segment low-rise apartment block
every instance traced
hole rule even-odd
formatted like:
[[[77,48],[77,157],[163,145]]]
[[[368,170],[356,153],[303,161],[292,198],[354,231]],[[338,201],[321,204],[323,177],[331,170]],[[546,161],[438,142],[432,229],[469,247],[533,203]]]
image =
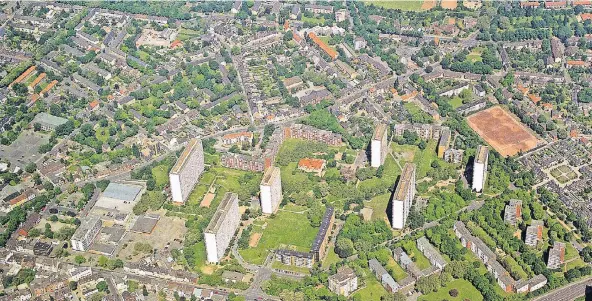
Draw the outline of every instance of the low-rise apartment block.
[[[431,124],[397,124],[394,126],[393,135],[395,137],[402,137],[405,131],[413,132],[417,134],[421,139],[426,140],[434,139],[435,140],[439,140],[443,130],[448,128],[443,126]]]
[[[437,249],[429,242],[425,236],[417,239],[417,247],[425,256],[429,260],[432,265],[441,270],[447,265],[447,263]]]
[[[296,124],[284,128],[284,138],[293,138],[306,140],[311,141],[324,143],[333,146],[337,146],[343,144],[342,136],[338,134],[332,132],[301,124]]]
[[[313,254],[308,252],[302,252],[291,250],[284,249],[280,249],[275,251],[275,260],[279,261],[285,265],[291,265],[295,266],[300,267],[312,268],[315,262]]]
[[[550,269],[556,269],[560,268],[565,261],[565,243],[559,242],[554,242],[554,246],[550,249],[548,258],[547,267]]]
[[[97,216],[91,215],[86,218],[81,224],[80,226],[73,235],[71,239],[72,249],[78,251],[86,251],[89,247],[94,239],[101,229],[102,225],[101,219]]]
[[[518,220],[521,220],[522,206],[522,201],[520,200],[515,199],[511,199],[508,205],[505,206],[504,215],[504,221],[514,226],[515,226]]]
[[[536,247],[537,243],[542,240],[544,227],[544,222],[539,220],[532,220],[531,225],[527,227],[526,232],[525,240],[525,244],[532,247]]]
[[[358,281],[357,276],[353,270],[346,266],[342,266],[344,267],[339,268],[336,274],[330,276],[328,280],[329,284],[329,289],[333,292],[337,294],[342,295],[347,297],[358,288]]]
[[[397,292],[399,290],[400,286],[382,265],[375,259],[371,259],[368,263],[370,269],[381,283],[386,290],[391,293]]]

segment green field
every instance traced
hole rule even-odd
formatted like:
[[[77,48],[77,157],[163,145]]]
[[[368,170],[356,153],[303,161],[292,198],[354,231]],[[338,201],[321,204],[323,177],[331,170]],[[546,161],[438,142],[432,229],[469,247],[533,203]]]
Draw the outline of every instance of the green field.
[[[392,275],[395,280],[396,281],[400,281],[406,278],[408,275],[402,267],[392,258],[390,258],[388,263],[387,265],[387,269],[389,268],[393,270],[393,275]]]
[[[427,172],[431,167],[431,162],[437,159],[437,155],[436,151],[437,141],[433,140],[429,140],[424,150],[420,150],[417,146],[411,145],[400,145],[396,143],[391,143],[391,149],[393,153],[399,153],[403,155],[404,162],[412,162],[416,164],[417,171],[416,172],[416,179],[420,179],[426,176]],[[403,165],[403,162],[400,163]]]
[[[449,103],[453,108],[454,109],[455,109],[461,106],[463,103],[461,98],[457,96],[456,96],[450,100]]]
[[[368,5],[370,4],[387,9],[399,9],[405,11],[421,11],[423,0],[409,1],[397,1],[373,0],[363,1]]]
[[[420,301],[439,300],[458,301],[467,300],[475,301],[479,301],[483,300],[483,297],[480,293],[471,283],[463,279],[459,279],[449,282],[446,287],[441,288],[436,292],[421,296],[417,299]],[[449,291],[455,288],[459,293],[457,297],[450,296]]]
[[[158,165],[153,168],[152,169],[152,174],[157,186],[164,185],[165,185],[169,182],[168,170],[167,166],[163,165]]]
[[[307,17],[303,15],[302,14],[301,21],[304,22],[308,22],[314,24],[320,25],[324,25],[325,21],[324,17]]]
[[[380,301],[382,296],[387,295],[387,292],[378,280],[374,276],[370,274],[366,279],[366,283],[365,287],[356,292],[353,299],[359,298],[359,300],[370,301]]]
[[[409,256],[415,263],[420,270],[428,269],[431,265],[428,259],[417,249],[415,241],[407,241],[404,245],[403,243],[403,248]]]
[[[480,62],[482,61],[482,57],[481,55],[484,49],[480,47],[477,47],[473,49],[466,58],[468,61],[475,62]]]
[[[311,226],[305,214],[289,212],[289,211],[280,210],[277,214],[275,218],[271,218],[267,220],[267,226],[263,231],[262,237],[256,247],[240,250],[240,253],[246,261],[256,264],[262,264],[270,250],[276,249],[283,245],[284,247],[293,246],[299,251],[309,252],[318,230],[317,228]],[[283,209],[298,211],[296,206],[288,205]]]
[[[409,113],[412,117],[413,120],[418,120],[418,122],[422,123],[426,123],[433,120],[432,116],[428,115],[426,112],[422,111],[420,107],[416,104],[412,102],[406,102],[405,104],[404,102],[404,107]]]
[[[339,262],[340,260],[339,256],[334,252],[334,246],[331,246],[328,251],[327,254],[324,259],[322,265],[323,268],[327,268],[330,267],[331,264]]]

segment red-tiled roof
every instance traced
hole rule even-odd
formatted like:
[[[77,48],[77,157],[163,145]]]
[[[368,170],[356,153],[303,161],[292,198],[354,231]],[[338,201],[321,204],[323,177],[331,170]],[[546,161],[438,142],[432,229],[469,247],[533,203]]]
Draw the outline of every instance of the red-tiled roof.
[[[323,167],[325,161],[321,159],[308,158],[304,158],[299,161],[298,165],[299,167],[311,170],[321,170]]]
[[[309,36],[313,41],[315,43],[333,59],[336,59],[338,54],[337,55],[337,51],[336,51],[330,47],[317,36],[314,32],[310,32],[309,35]]]

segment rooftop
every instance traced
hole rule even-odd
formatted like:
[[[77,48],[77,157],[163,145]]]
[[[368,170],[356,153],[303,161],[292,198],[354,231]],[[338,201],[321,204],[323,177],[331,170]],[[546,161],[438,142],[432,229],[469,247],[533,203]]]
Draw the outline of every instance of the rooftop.
[[[382,124],[378,124],[374,131],[373,140],[382,140],[382,138],[386,133],[386,125],[381,123]]]
[[[329,206],[328,206],[325,211],[319,230],[316,236],[311,249],[314,252],[318,252],[325,238],[328,231],[330,231],[331,222],[334,212],[334,208]]]
[[[131,202],[135,200],[137,196],[141,191],[142,187],[138,185],[133,185],[117,183],[110,183],[107,187],[103,193],[102,197],[110,198],[124,201]]]
[[[192,152],[197,150],[199,149],[195,146],[201,146],[201,142],[197,139],[193,139],[188,142],[188,144],[179,158],[176,163],[171,170],[171,174],[178,174],[183,168],[189,157]]]
[[[280,177],[280,169],[277,167],[271,166],[265,171],[261,184],[264,185],[268,186],[271,185],[271,180]]]
[[[43,112],[41,112],[34,117],[33,123],[39,123],[48,124],[54,126],[58,126],[63,124],[67,122],[68,120],[64,118],[59,117]]]
[[[224,196],[221,202],[209,223],[207,227],[204,231],[204,233],[216,233],[221,226],[225,216],[233,205],[233,203],[238,202],[238,195],[234,193],[227,192]]]
[[[414,189],[413,187],[409,187],[412,179],[415,175],[415,170],[416,166],[412,163],[406,163],[406,164],[400,177],[400,179],[397,185],[394,196],[395,200],[403,200],[409,189]]]
[[[477,154],[475,160],[478,163],[484,164],[488,157],[489,150],[487,146],[479,145],[477,149]]]

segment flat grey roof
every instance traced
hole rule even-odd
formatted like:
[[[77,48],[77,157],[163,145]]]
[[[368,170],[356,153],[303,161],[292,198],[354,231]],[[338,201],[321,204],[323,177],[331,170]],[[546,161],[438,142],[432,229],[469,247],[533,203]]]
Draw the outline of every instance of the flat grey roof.
[[[116,183],[110,183],[103,193],[103,197],[121,200],[130,202],[134,200],[141,191],[142,187],[135,185],[131,185]]]
[[[161,216],[155,215],[157,216],[151,215],[147,215],[145,216],[140,216],[135,223],[132,228],[131,231],[143,233],[151,233],[158,222],[160,217]]]

